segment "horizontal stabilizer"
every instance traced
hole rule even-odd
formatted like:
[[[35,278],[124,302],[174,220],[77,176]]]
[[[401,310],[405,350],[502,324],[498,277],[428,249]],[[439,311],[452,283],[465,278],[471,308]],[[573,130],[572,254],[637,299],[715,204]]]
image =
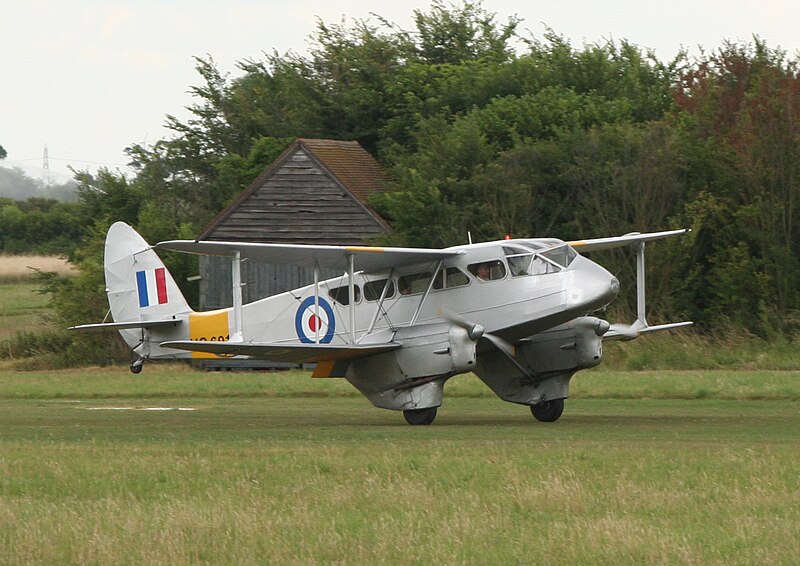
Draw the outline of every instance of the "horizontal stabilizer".
[[[314,363],[324,361],[355,359],[400,348],[402,344],[396,343],[390,343],[371,345],[344,345],[340,346],[325,344],[279,344],[271,343],[190,341],[189,340],[162,342],[161,347],[202,352],[225,356],[242,355],[265,360],[296,363]]]
[[[128,329],[149,328],[165,326],[177,326],[183,322],[179,319],[167,319],[165,320],[142,321],[120,322],[108,323],[86,324],[69,327],[68,329],[87,332],[93,332],[113,330],[115,331]]]
[[[640,242],[646,242],[684,234],[690,231],[689,229],[682,229],[678,230],[649,233],[632,233],[621,236],[566,242],[571,246],[581,253],[599,250],[610,249]]]

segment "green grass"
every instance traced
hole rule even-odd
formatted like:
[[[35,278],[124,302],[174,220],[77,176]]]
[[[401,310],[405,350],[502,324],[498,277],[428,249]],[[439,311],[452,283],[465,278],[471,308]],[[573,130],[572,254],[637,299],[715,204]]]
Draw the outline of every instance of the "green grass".
[[[32,282],[0,283],[0,341],[9,338],[18,332],[28,332],[41,329],[47,326],[45,318],[48,311],[49,296],[37,293],[40,284]]]
[[[285,374],[199,373],[180,366],[149,366],[137,377],[122,369],[21,373],[0,370],[0,563],[241,564],[534,564],[794,564],[800,554],[800,477],[800,425],[797,374],[786,372],[673,372],[665,375],[587,371],[577,376],[563,418],[553,425],[535,422],[526,407],[506,404],[491,396],[471,375],[452,379],[435,425],[409,428],[398,413],[374,409],[342,380],[312,380],[302,371]],[[189,411],[115,410],[111,407],[193,408]],[[699,396],[685,385],[693,380],[705,383],[706,394]]]
[[[60,370],[17,372],[9,370],[10,364],[0,364],[0,399],[43,399],[76,398],[82,399],[121,398],[172,398],[277,397],[281,398],[340,397],[360,398],[360,394],[343,379],[311,379],[306,371],[283,371],[270,373],[244,372],[201,372],[182,364],[147,364],[141,374],[133,376],[124,368],[106,368],[94,367]],[[624,371],[600,368],[577,373],[571,383],[571,398],[661,399],[800,400],[800,371],[673,370],[669,371]],[[493,394],[474,374],[455,376],[447,383],[445,393],[449,397],[495,398]]]
[[[687,331],[654,333],[630,342],[605,342],[603,366],[616,369],[635,370],[694,370],[725,369],[770,370],[800,370],[800,337],[777,337],[770,342],[743,333],[739,328],[733,328],[721,336],[703,336],[692,330]]]

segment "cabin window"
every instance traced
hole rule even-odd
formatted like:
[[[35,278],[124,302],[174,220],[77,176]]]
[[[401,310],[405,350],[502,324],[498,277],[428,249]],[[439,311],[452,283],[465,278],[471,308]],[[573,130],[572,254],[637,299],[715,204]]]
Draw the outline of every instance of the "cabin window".
[[[577,252],[568,245],[564,244],[546,251],[540,252],[541,255],[553,261],[563,267],[568,267],[574,258],[577,257]]]
[[[577,255],[572,249],[565,246],[553,249],[543,252],[533,252],[530,250],[515,247],[503,246],[512,276],[516,277],[527,275],[540,275],[559,272],[565,265],[556,260],[564,261],[567,265]],[[567,248],[572,251],[572,256],[565,254],[562,248]],[[549,254],[552,252],[556,252],[552,258]]]
[[[364,284],[364,295],[366,300],[371,301],[379,300],[388,279],[383,279],[381,280],[371,281]],[[389,287],[386,293],[386,299],[392,298],[395,294],[395,286],[393,281],[389,281]]]
[[[473,276],[480,280],[486,281],[503,279],[506,274],[506,269],[504,263],[499,260],[489,260],[491,261],[481,262],[469,265],[468,269]]]
[[[535,257],[533,252],[523,248],[504,246],[503,248],[509,267],[512,276],[515,277],[531,274],[531,264]]]
[[[459,269],[455,267],[448,267],[439,271],[434,281],[433,288],[438,290],[445,288],[452,288],[462,286],[469,284],[469,279],[467,275]]]
[[[398,287],[401,295],[408,295],[426,292],[432,276],[431,272],[421,272],[419,273],[409,274],[398,277]]]
[[[330,289],[328,294],[334,301],[342,305],[349,305],[349,287],[346,285],[341,287]],[[355,302],[358,303],[361,297],[361,291],[359,285],[354,285],[354,292]]]

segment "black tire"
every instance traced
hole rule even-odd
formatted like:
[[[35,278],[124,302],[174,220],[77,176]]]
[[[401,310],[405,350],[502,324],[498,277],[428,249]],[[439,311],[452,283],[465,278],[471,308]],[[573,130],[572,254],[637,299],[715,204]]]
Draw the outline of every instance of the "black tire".
[[[430,408],[407,410],[402,411],[408,424],[413,425],[429,425],[433,423],[437,414],[437,407],[430,407]]]
[[[130,371],[134,374],[140,374],[143,369],[144,361],[142,360],[136,360],[136,361],[130,363]]]
[[[564,399],[557,399],[530,406],[531,412],[536,419],[542,422],[556,422],[563,413],[564,405]]]

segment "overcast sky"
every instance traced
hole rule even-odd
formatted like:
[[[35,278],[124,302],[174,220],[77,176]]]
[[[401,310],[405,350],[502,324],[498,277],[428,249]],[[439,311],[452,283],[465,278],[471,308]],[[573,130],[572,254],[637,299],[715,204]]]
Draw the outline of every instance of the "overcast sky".
[[[410,30],[413,9],[427,10],[429,1],[385,2],[338,0],[216,0],[57,0],[0,0],[0,143],[9,155],[0,165],[30,167],[30,175],[42,166],[43,147],[48,145],[50,170],[61,182],[70,176],[67,166],[95,171],[100,165],[127,172],[124,148],[134,143],[150,144],[170,134],[163,126],[165,114],[187,117],[183,108],[191,103],[189,88],[200,83],[192,57],[210,54],[223,70],[236,74],[235,62],[275,50],[304,53],[318,17],[327,22],[369,18],[372,11]],[[684,46],[697,55],[699,45],[709,51],[718,48],[724,39],[749,41],[754,34],[795,56],[800,48],[800,0],[678,0],[659,2],[648,0],[593,1],[485,0],[482,5],[502,21],[515,14],[523,20],[522,27],[541,39],[547,25],[576,45],[624,38],[640,46],[654,49],[661,60],[669,60]]]

